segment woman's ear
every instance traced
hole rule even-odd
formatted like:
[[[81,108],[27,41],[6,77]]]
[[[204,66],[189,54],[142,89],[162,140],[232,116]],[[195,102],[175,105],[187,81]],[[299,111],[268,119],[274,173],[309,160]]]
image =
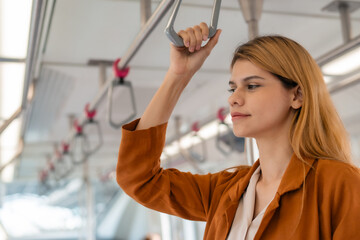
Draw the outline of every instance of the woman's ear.
[[[293,109],[300,109],[298,108],[302,107],[303,100],[303,96],[302,91],[300,87],[301,86],[296,86],[293,90],[293,94],[292,103],[291,105]]]

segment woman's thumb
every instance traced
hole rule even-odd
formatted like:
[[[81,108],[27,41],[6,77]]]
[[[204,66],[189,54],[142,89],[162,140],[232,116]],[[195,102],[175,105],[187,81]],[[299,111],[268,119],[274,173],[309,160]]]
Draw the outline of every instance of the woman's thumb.
[[[214,48],[217,43],[219,39],[219,37],[222,31],[221,29],[218,29],[215,34],[209,41],[204,48],[210,50],[210,51]]]

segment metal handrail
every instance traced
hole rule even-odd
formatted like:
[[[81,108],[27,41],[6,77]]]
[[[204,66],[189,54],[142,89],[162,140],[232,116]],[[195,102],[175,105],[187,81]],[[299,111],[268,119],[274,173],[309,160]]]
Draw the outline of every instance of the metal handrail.
[[[167,25],[165,29],[165,33],[169,39],[174,45],[178,47],[182,47],[184,46],[183,41],[183,39],[178,35],[174,29],[174,25],[177,14],[181,4],[182,0],[177,0],[173,11],[170,17]],[[214,0],[212,15],[211,22],[209,28],[209,33],[208,37],[211,38],[215,35],[217,28],[217,26],[219,15],[221,4],[221,0]]]

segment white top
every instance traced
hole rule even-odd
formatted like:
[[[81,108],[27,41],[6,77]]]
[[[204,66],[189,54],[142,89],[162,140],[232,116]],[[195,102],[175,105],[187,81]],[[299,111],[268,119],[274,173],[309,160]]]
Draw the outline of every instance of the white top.
[[[230,240],[253,240],[262,220],[264,214],[269,204],[253,219],[254,209],[255,205],[255,201],[256,185],[259,179],[260,175],[260,165],[255,171],[252,176],[250,180],[249,184],[240,201],[235,215],[234,220],[227,239]]]

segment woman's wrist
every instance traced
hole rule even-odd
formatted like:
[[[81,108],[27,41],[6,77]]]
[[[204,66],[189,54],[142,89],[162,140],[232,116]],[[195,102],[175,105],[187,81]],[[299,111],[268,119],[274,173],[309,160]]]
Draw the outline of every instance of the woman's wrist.
[[[189,73],[179,74],[174,72],[169,69],[165,77],[165,81],[170,81],[174,87],[176,87],[184,89],[187,85],[191,79],[193,75],[194,74]]]

